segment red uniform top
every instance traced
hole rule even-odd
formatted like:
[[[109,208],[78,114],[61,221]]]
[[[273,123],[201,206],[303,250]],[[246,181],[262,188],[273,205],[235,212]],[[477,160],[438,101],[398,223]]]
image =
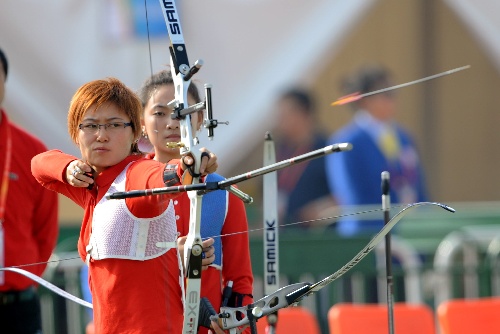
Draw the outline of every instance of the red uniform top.
[[[176,249],[173,249],[154,259],[143,261],[116,259],[91,260],[89,267],[89,283],[93,299],[96,333],[128,334],[135,333],[180,333],[182,329],[183,310],[179,280],[179,269]],[[96,178],[93,190],[71,186],[65,180],[65,171],[68,164],[77,158],[54,150],[36,156],[32,161],[32,171],[37,180],[43,185],[68,197],[85,210],[78,246],[79,254],[84,260],[86,256],[85,248],[89,241],[94,207],[104,195],[115,179],[130,162],[138,160],[130,165],[127,171],[126,191],[131,190],[164,187],[163,178],[164,164],[144,159],[139,156],[129,156],[121,162],[100,173]],[[167,208],[170,199],[177,195],[163,195],[126,199],[126,205],[135,217],[146,218],[158,216]]]
[[[221,233],[222,249],[222,272],[212,266],[202,272],[201,283],[201,297],[207,297],[216,311],[218,312],[222,302],[222,290],[228,281],[233,281],[233,286],[232,291],[244,295],[242,306],[253,303],[252,293],[253,289],[253,277],[250,258],[248,228],[246,213],[243,202],[233,194],[229,194],[228,208],[227,213]],[[177,224],[177,228],[181,235],[187,235],[189,229],[190,205],[188,194],[183,192],[179,197],[173,200],[176,213]],[[206,333],[209,331],[201,326],[198,333]],[[210,236],[201,236],[205,238]]]
[[[58,228],[58,201],[57,194],[42,187],[33,177],[30,170],[30,162],[32,157],[47,150],[42,142],[9,121],[5,112],[1,109],[2,117],[0,125],[0,176],[3,175],[6,155],[6,149],[7,127],[10,131],[12,141],[11,162],[9,170],[9,180],[5,211],[5,219],[3,223],[5,243],[5,267],[42,262],[47,262],[57,242]],[[15,273],[5,272],[5,284],[0,286],[0,291],[13,290],[23,290],[34,284],[32,280]],[[27,266],[22,268],[37,275],[41,276],[47,264],[32,266]]]

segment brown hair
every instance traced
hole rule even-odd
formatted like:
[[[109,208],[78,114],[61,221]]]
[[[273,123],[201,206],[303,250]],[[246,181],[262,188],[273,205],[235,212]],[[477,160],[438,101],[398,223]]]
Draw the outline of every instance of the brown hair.
[[[103,104],[108,102],[113,103],[120,109],[124,111],[130,118],[135,139],[139,137],[141,133],[140,119],[142,112],[142,107],[139,99],[136,94],[120,81],[115,78],[109,78],[102,80],[97,80],[86,83],[77,90],[71,101],[68,113],[68,131],[73,141],[77,144],[79,125],[86,111],[92,106],[96,105],[96,110]]]
[[[172,85],[174,84],[171,72],[168,70],[163,70],[153,75],[144,82],[139,92],[139,96],[142,102],[143,108],[147,104],[149,100],[154,93],[157,88],[163,85]],[[191,82],[188,88],[188,94],[194,99],[196,103],[201,102],[200,95],[198,89],[195,84]]]
[[[0,62],[2,65],[5,76],[5,79],[7,79],[8,69],[8,63],[7,58],[5,54],[1,48],[0,51]]]
[[[298,105],[301,112],[306,115],[313,115],[315,112],[315,105],[314,100],[311,94],[307,90],[296,87],[293,87],[283,92],[280,96],[281,100],[289,99],[293,100],[294,103]]]

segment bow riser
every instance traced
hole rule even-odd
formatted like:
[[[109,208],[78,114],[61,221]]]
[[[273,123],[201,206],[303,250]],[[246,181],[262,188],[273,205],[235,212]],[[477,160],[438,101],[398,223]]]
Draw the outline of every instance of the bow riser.
[[[170,104],[173,109],[172,118],[179,120],[179,124],[181,139],[180,152],[181,156],[190,155],[194,161],[191,167],[192,179],[191,184],[198,184],[201,164],[201,153],[197,147],[198,141],[194,136],[191,121],[191,114],[181,114],[189,107],[188,100],[188,90],[190,83],[190,78],[200,67],[196,67],[191,72],[178,13],[174,1],[159,0],[161,4],[171,43],[170,48],[170,62],[172,70],[175,93],[174,100]],[[202,259],[203,248],[200,231],[201,213],[201,203],[202,197],[196,192],[187,192],[190,199],[190,216],[189,229],[184,248],[184,266],[186,273],[185,312],[183,326],[183,334],[197,333],[200,302]]]

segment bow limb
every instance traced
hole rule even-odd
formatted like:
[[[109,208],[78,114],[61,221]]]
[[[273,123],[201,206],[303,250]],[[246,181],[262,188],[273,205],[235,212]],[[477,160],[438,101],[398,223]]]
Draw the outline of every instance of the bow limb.
[[[216,316],[213,317],[213,321],[217,319],[224,329],[229,329],[239,327],[248,324],[248,317],[238,320],[235,314],[248,314],[249,309],[258,318],[275,312],[281,309],[300,302],[302,299],[315,293],[331,283],[346,273],[354,267],[373,250],[403,217],[415,208],[423,206],[436,206],[451,212],[456,212],[453,208],[443,204],[435,202],[418,202],[420,203],[409,204],[395,215],[368,243],[361,251],[348,262],[333,274],[313,284],[305,283],[297,283],[282,288],[270,295],[264,297],[250,305],[238,308],[221,308],[221,312]]]
[[[412,210],[418,207],[427,205],[436,206],[451,212],[455,212],[456,210],[444,204],[434,202],[421,202],[408,205],[396,214],[370,241],[355,257],[333,274],[325,278],[319,282],[311,286],[311,287],[307,293],[293,301],[294,304],[303,298],[318,291],[343,275],[355,266],[375,248],[378,243],[382,241],[385,237],[402,218]]]
[[[264,225],[263,237],[264,253],[264,293],[266,296],[271,294],[279,288],[279,243],[278,214],[277,209],[278,205],[277,182],[277,171],[263,175],[263,182],[264,186],[263,199]],[[276,163],[275,148],[274,142],[271,137],[270,133],[266,133],[264,145],[264,165],[268,166]],[[268,325],[265,331],[269,334],[275,334],[278,318],[277,312],[267,315],[267,319]]]
[[[178,13],[174,1],[159,0],[163,12],[171,43],[170,48],[170,61],[175,91],[175,98],[169,104],[173,110],[171,117],[178,120],[181,134],[181,142],[176,144],[180,149],[181,156],[191,155],[194,164],[185,171],[185,175],[189,173],[192,181],[182,183],[189,183],[193,185],[200,183],[200,177],[201,153],[197,146],[199,141],[194,137],[190,114],[202,108],[189,108],[188,101],[188,88],[191,82],[191,77],[200,69],[202,62],[197,62],[191,69],[190,67],[181,27]],[[189,229],[184,248],[184,268],[186,268],[186,289],[185,293],[183,334],[197,333],[199,316],[201,284],[202,258],[203,249],[200,231],[202,195],[195,191],[189,191],[188,195],[190,200],[190,214]]]
[[[34,281],[55,293],[67,299],[77,303],[85,307],[92,309],[94,305],[73,295],[61,289],[53,284],[34,274],[28,271],[19,268],[11,267],[5,267],[0,269],[0,271],[9,271],[14,272],[29,278]]]

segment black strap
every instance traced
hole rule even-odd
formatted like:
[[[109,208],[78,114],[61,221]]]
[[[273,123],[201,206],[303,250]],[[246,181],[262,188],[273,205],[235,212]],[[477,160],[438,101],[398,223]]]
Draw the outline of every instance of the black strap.
[[[165,186],[170,187],[168,186],[173,186],[181,182],[177,174],[177,167],[179,166],[172,164],[167,164],[164,170],[163,179]]]
[[[243,294],[236,292],[233,291],[229,299],[228,304],[227,306],[232,307],[242,307],[243,305],[244,297],[247,296],[253,298],[253,295],[249,294]]]

